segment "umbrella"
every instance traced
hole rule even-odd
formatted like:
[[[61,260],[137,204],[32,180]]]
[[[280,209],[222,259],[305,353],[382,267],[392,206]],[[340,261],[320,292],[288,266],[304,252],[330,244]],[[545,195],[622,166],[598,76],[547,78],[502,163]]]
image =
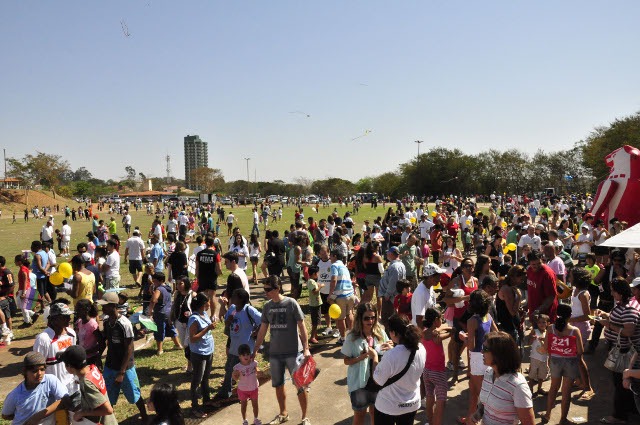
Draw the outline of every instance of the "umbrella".
[[[132,324],[140,323],[143,326],[148,329],[152,331],[157,332],[157,327],[155,323],[152,319],[147,316],[146,316],[141,313],[134,313],[129,319]]]
[[[610,238],[601,244],[601,246],[624,248],[640,248],[640,222],[622,232],[621,233]]]

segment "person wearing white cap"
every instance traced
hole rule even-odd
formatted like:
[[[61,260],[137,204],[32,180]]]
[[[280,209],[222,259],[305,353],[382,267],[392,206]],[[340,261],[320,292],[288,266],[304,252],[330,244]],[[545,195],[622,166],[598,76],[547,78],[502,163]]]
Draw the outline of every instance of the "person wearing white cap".
[[[422,282],[418,284],[411,299],[412,324],[423,330],[423,319],[426,309],[436,306],[436,296],[433,287],[438,284],[441,274],[447,271],[436,264],[431,263],[424,265]]]

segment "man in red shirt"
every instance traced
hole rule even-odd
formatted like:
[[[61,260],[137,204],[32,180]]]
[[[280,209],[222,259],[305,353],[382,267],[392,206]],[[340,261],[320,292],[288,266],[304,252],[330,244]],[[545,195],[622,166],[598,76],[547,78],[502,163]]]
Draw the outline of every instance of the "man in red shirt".
[[[548,315],[553,323],[556,318],[556,311],[558,303],[557,295],[556,280],[555,274],[551,268],[545,264],[542,264],[542,254],[537,251],[532,251],[528,256],[529,265],[527,271],[527,293],[528,310],[529,316],[534,324],[534,317],[539,313],[543,313]]]

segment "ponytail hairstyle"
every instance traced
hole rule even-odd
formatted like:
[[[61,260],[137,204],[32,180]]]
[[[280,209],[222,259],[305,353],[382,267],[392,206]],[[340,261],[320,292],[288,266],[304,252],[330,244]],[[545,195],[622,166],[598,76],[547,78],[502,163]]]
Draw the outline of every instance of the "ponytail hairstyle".
[[[418,328],[410,323],[405,317],[394,314],[388,319],[388,327],[390,332],[392,331],[398,336],[400,344],[404,345],[408,350],[414,351],[418,349],[420,342],[421,336]]]
[[[424,327],[429,328],[434,324],[435,320],[441,317],[441,314],[437,309],[433,308],[427,308],[424,315],[423,320],[423,325]]]
[[[557,310],[557,318],[555,322],[555,329],[561,333],[566,327],[568,323],[569,317],[570,319],[572,313],[572,309],[570,305],[564,304],[559,304]]]

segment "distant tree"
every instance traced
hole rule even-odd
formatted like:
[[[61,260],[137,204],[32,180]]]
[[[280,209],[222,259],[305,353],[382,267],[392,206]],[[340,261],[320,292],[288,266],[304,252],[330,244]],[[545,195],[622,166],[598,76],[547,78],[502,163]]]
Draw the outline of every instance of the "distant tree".
[[[70,168],[68,161],[62,159],[61,155],[53,155],[40,152],[36,152],[36,155],[28,154],[21,159],[9,158],[8,161],[10,169],[8,173],[11,177],[20,178],[27,186],[31,186],[35,184],[40,184],[49,188],[53,193],[54,200],[56,196],[57,189],[63,181],[63,177],[69,172]]]
[[[92,179],[93,177],[91,172],[89,171],[84,167],[79,167],[73,174],[73,181],[88,181]]]
[[[191,176],[195,183],[195,186],[201,191],[205,193],[217,193],[225,188],[225,184],[224,177],[220,169],[214,169],[207,167],[201,167],[192,171],[192,175]]]
[[[604,162],[604,158],[613,151],[625,145],[630,145],[636,147],[640,147],[640,112],[636,112],[635,114],[619,119],[614,120],[609,126],[597,127],[583,140],[576,145],[581,150],[582,158],[582,164],[598,181],[608,174],[609,169]]]
[[[136,170],[131,166],[129,165],[125,167],[126,175],[126,179],[129,180],[135,180],[137,175]]]

